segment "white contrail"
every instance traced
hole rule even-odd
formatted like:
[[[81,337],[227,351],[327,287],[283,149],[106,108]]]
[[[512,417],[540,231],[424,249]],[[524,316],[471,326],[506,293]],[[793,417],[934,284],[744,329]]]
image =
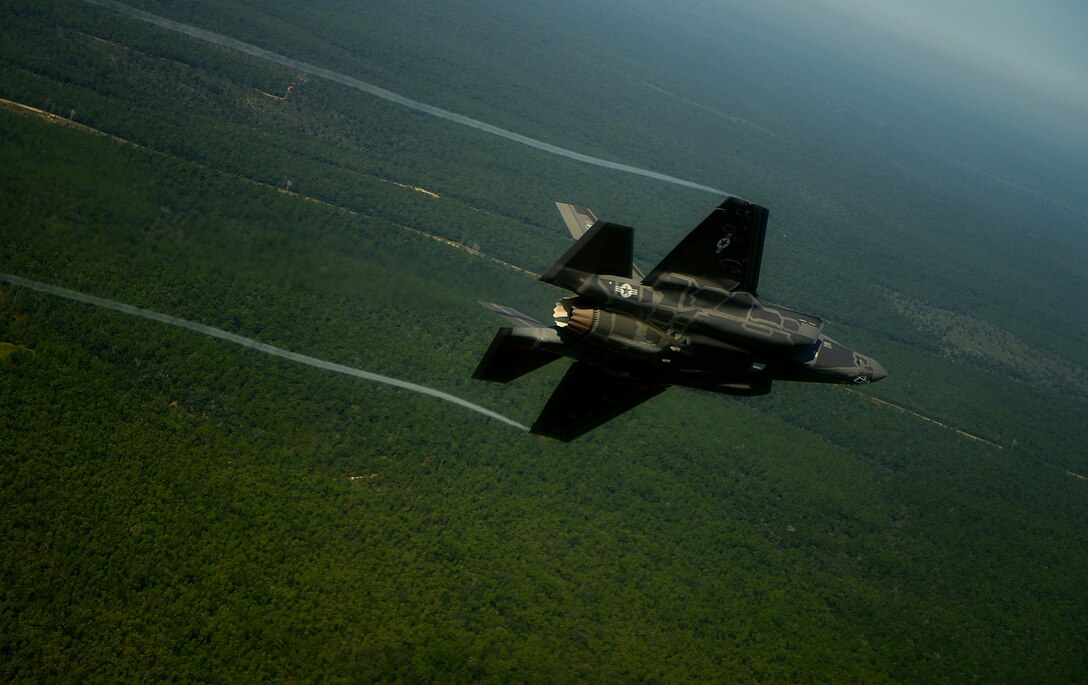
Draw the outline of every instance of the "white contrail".
[[[110,0],[84,0],[89,3],[213,44],[239,51],[267,61],[289,67],[316,76],[327,79],[400,105],[441,118],[543,151],[581,162],[729,197],[730,193],[704,185],[664,174],[579,153],[489,124],[466,116],[408,98],[385,89],[327,69],[272,52],[254,45],[156,15]]]
[[[447,393],[409,382],[306,356],[206,325],[178,318],[150,310],[7,274],[0,273],[0,281],[71,300],[136,316],[187,329],[266,353],[318,368],[400,388],[437,398],[460,406],[526,431],[527,427],[488,409]]]

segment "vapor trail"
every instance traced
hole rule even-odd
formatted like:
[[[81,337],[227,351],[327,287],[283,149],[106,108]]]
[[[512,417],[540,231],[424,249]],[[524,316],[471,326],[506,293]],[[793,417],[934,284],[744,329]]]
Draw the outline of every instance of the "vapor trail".
[[[575,152],[453,112],[411,99],[358,79],[266,50],[257,46],[156,15],[110,0],[84,0],[87,2],[218,46],[230,48],[273,63],[285,66],[353,88],[397,104],[540,150],[584,163],[658,180],[723,196],[731,196],[724,191],[676,177]]]
[[[178,318],[150,310],[7,274],[0,273],[0,281],[67,299],[100,307],[187,329],[266,353],[318,368],[396,387],[419,393],[452,403],[526,431],[527,427],[488,409],[447,393],[416,384],[299,354],[203,324]]]

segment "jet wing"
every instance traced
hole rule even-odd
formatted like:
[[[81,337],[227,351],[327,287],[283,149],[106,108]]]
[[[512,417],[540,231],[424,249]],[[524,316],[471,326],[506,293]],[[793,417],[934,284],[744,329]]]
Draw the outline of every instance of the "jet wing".
[[[529,432],[569,442],[574,439],[664,391],[669,386],[624,379],[611,375],[583,362],[576,362],[569,369]]]
[[[653,287],[673,273],[688,275],[720,288],[755,293],[758,283],[768,213],[767,209],[738,198],[730,197],[705,219],[656,266],[643,282]]]

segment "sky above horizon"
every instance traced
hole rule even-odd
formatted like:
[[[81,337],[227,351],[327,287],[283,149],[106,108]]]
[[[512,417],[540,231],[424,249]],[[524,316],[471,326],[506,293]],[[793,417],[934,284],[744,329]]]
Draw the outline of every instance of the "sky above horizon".
[[[906,76],[915,82],[958,95],[966,101],[986,101],[1023,124],[1051,127],[1088,145],[1088,35],[1088,3],[1081,0],[835,0],[820,0],[800,4],[792,0],[704,0],[700,5],[728,10],[741,6],[770,23],[886,73]]]
[[[1088,3],[1065,0],[1038,0],[1034,2],[994,2],[983,0],[881,0],[816,0],[827,6],[848,14],[880,30],[891,32],[929,51],[1027,88],[1049,93],[1053,97],[1088,110]]]

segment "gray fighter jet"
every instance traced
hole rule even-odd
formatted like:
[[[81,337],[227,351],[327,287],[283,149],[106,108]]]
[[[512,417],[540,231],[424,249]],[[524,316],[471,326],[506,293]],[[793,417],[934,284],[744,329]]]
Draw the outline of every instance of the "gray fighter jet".
[[[649,274],[644,276],[632,263],[633,229],[599,220],[587,208],[556,203],[576,242],[539,279],[575,293],[556,303],[551,326],[502,305],[481,303],[513,324],[500,329],[473,375],[477,379],[506,383],[563,356],[575,359],[530,431],[568,442],[675,385],[734,395],[752,396],[770,393],[773,380],[864,385],[884,379],[886,372],[877,361],[843,346],[822,333],[823,321],[815,316],[763,303],[756,294],[768,214],[765,208],[731,196],[722,203],[662,260]]]

